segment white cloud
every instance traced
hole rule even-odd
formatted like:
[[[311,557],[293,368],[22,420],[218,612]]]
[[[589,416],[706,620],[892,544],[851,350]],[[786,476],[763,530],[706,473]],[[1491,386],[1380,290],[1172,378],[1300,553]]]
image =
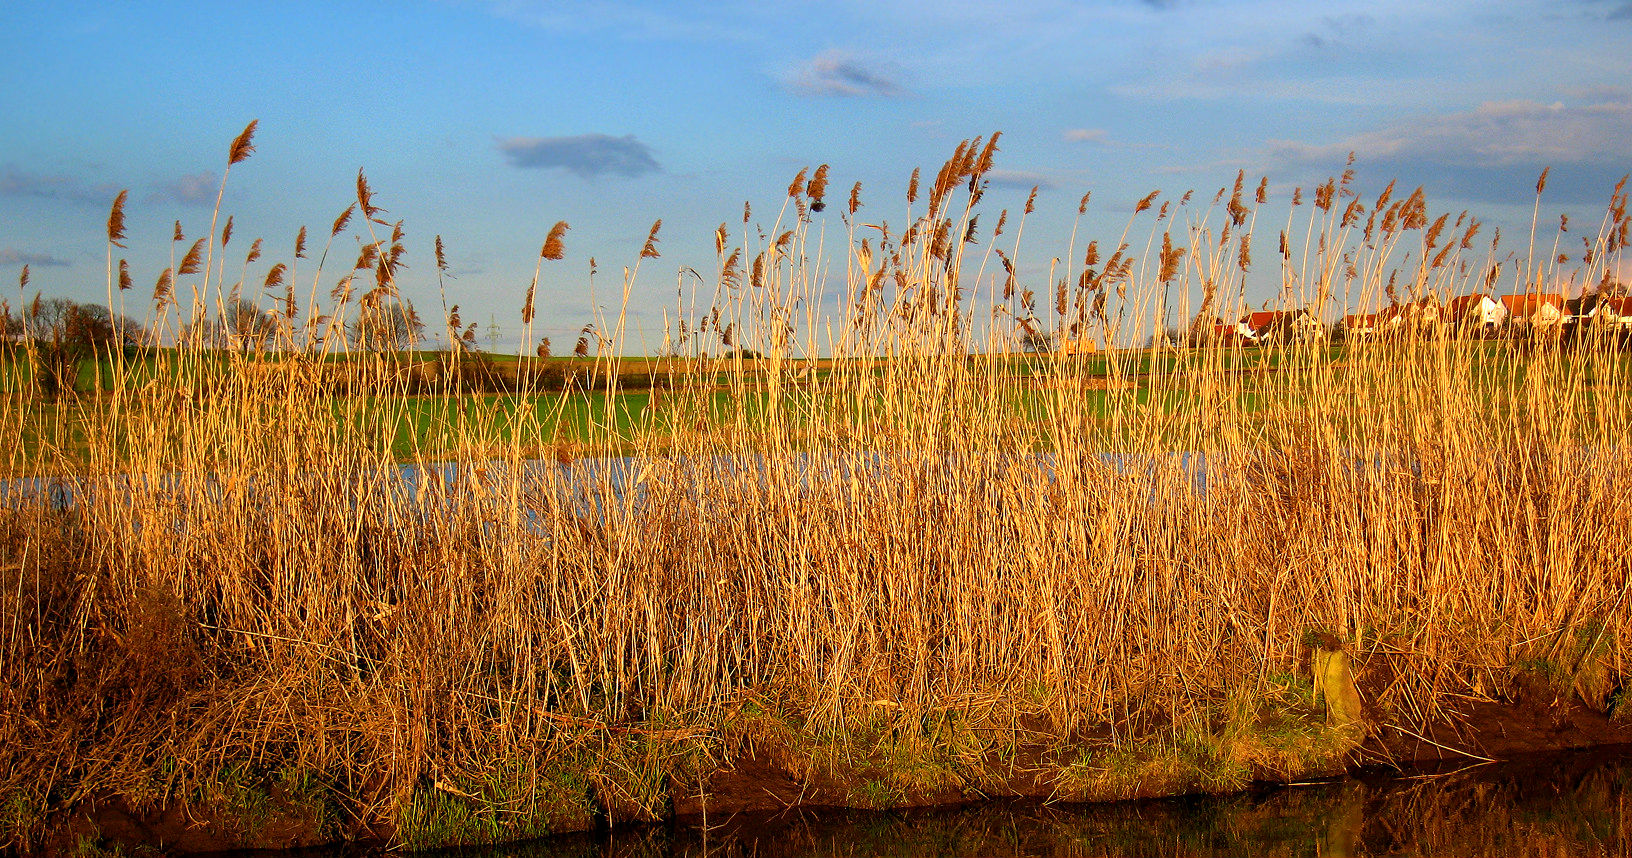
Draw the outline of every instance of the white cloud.
[[[1063,139],[1069,142],[1080,142],[1104,144],[1109,142],[1109,135],[1107,130],[1098,128],[1077,128],[1066,130],[1063,134]]]
[[[1050,189],[1054,187],[1053,181],[1047,176],[1039,172],[1016,170],[994,169],[984,173],[985,179],[995,186],[1028,189],[1035,186],[1041,189]]]
[[[170,181],[155,183],[153,191],[149,196],[149,201],[171,200],[188,204],[206,204],[214,201],[219,190],[218,179],[213,173],[205,172],[196,174],[185,175]]]

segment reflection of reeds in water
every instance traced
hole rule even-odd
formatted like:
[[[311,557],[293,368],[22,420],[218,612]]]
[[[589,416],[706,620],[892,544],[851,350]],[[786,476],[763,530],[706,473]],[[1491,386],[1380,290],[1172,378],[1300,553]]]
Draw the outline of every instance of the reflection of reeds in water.
[[[578,856],[709,856],[719,858],[819,855],[841,858],[937,855],[1148,856],[1203,858],[1210,856],[1500,855],[1594,856],[1626,854],[1632,843],[1626,811],[1626,765],[1575,756],[1537,766],[1413,780],[1371,781],[1285,789],[1235,797],[1169,800],[1099,806],[1041,806],[1027,802],[895,814],[811,812],[731,820],[707,831],[663,829],[574,838],[507,847],[495,854],[516,858],[574,858]]]
[[[1162,349],[1166,318],[1240,314],[1246,269],[1273,266],[1285,301],[1324,318],[1392,296],[1413,308],[1495,284],[1533,292],[1560,278],[1555,256],[1512,259],[1469,217],[1431,219],[1422,193],[1362,203],[1346,174],[1297,199],[1274,259],[1255,263],[1249,248],[1256,212],[1239,183],[1208,206],[1150,195],[1117,239],[1069,249],[1044,283],[1016,276],[1025,215],[982,213],[993,141],[962,146],[919,199],[915,173],[905,230],[864,222],[852,190],[841,270],[818,225],[820,188],[797,181],[775,221],[733,243],[722,225],[711,291],[673,307],[661,396],[645,409],[625,409],[614,355],[627,343],[625,309],[585,327],[574,366],[592,393],[539,392],[517,362],[522,401],[452,396],[460,361],[477,361],[454,306],[446,320],[455,349],[430,371],[386,347],[413,318],[396,312],[404,228],[386,221],[363,175],[313,269],[303,246],[266,281],[285,287],[269,334],[250,348],[217,348],[199,324],[224,296],[214,225],[159,282],[150,328],[175,335],[179,347],[140,362],[115,355],[117,386],[97,399],[39,404],[15,375],[0,401],[8,472],[61,474],[81,501],[69,511],[24,504],[6,514],[0,790],[65,802],[102,788],[160,801],[233,762],[323,772],[366,818],[389,817],[417,786],[478,776],[504,760],[545,767],[583,737],[617,729],[728,731],[749,699],[775,699],[808,736],[843,737],[863,725],[922,735],[947,712],[974,725],[975,760],[1034,734],[1053,738],[1107,725],[1114,737],[1217,728],[1226,699],[1278,693],[1301,667],[1307,633],[1331,634],[1354,650],[1373,719],[1431,721],[1454,695],[1500,695],[1520,665],[1547,665],[1564,684],[1591,665],[1620,670],[1627,619],[1628,387],[1620,339],[1595,331],[1566,349],[1544,335],[1517,344],[1453,336],[1444,326],[1348,345],[1338,362],[1326,346],[1294,339],[1244,350],[1213,341]],[[583,456],[632,454],[627,482],[528,470],[523,461],[568,442]],[[1621,189],[1573,265],[1605,283],[1627,234]],[[406,488],[393,469],[393,443],[413,461],[456,461],[453,477]],[[1113,347],[1096,355],[1020,352],[1037,332]],[[641,756],[641,778],[717,747],[707,741]],[[334,272],[328,250],[351,229],[363,248],[351,270]],[[657,223],[619,287],[627,303],[642,262],[657,257]],[[539,264],[562,255],[563,223],[547,235]],[[583,415],[585,428],[557,434],[567,413]],[[232,145],[232,165],[250,153],[247,135]]]

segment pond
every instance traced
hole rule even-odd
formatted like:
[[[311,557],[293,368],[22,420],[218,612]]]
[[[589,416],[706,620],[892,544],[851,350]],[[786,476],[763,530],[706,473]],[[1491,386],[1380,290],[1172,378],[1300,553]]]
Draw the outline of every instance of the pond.
[[[658,858],[672,856],[733,858],[799,856],[938,858],[957,856],[1196,856],[1492,855],[1602,856],[1632,854],[1632,747],[1549,755],[1508,763],[1444,768],[1407,775],[1379,772],[1335,782],[1282,787],[1226,797],[1198,797],[1086,806],[1051,805],[1032,802],[989,802],[958,808],[898,812],[808,811],[710,820],[706,830],[697,825],[631,827],[451,853],[476,858]],[[305,855],[369,854],[356,850]]]

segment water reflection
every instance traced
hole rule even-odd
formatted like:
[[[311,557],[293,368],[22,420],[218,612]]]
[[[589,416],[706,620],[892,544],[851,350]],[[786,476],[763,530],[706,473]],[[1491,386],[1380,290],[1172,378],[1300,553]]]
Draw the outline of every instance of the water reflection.
[[[812,812],[712,821],[710,828],[649,828],[562,837],[533,843],[458,852],[484,858],[599,858],[839,856],[850,858],[881,856],[1186,856],[1505,855],[1594,856],[1632,854],[1627,801],[1632,780],[1632,753],[1617,748],[1401,778],[1378,776],[1220,798],[1198,798],[1080,807],[998,802],[959,809],[898,813]]]

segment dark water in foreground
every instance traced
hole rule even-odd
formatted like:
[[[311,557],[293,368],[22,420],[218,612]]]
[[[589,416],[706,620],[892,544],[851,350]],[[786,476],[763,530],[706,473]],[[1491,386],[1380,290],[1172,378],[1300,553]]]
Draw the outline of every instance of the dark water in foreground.
[[[1281,788],[1231,797],[1179,799],[1078,807],[1029,803],[988,803],[965,808],[894,813],[818,812],[710,820],[710,829],[654,827],[567,836],[531,843],[445,853],[486,858],[658,858],[662,856],[776,857],[781,856],[906,856],[1205,856],[1484,855],[1599,856],[1632,855],[1632,749],[1621,747],[1405,777],[1379,775],[1326,784]]]

